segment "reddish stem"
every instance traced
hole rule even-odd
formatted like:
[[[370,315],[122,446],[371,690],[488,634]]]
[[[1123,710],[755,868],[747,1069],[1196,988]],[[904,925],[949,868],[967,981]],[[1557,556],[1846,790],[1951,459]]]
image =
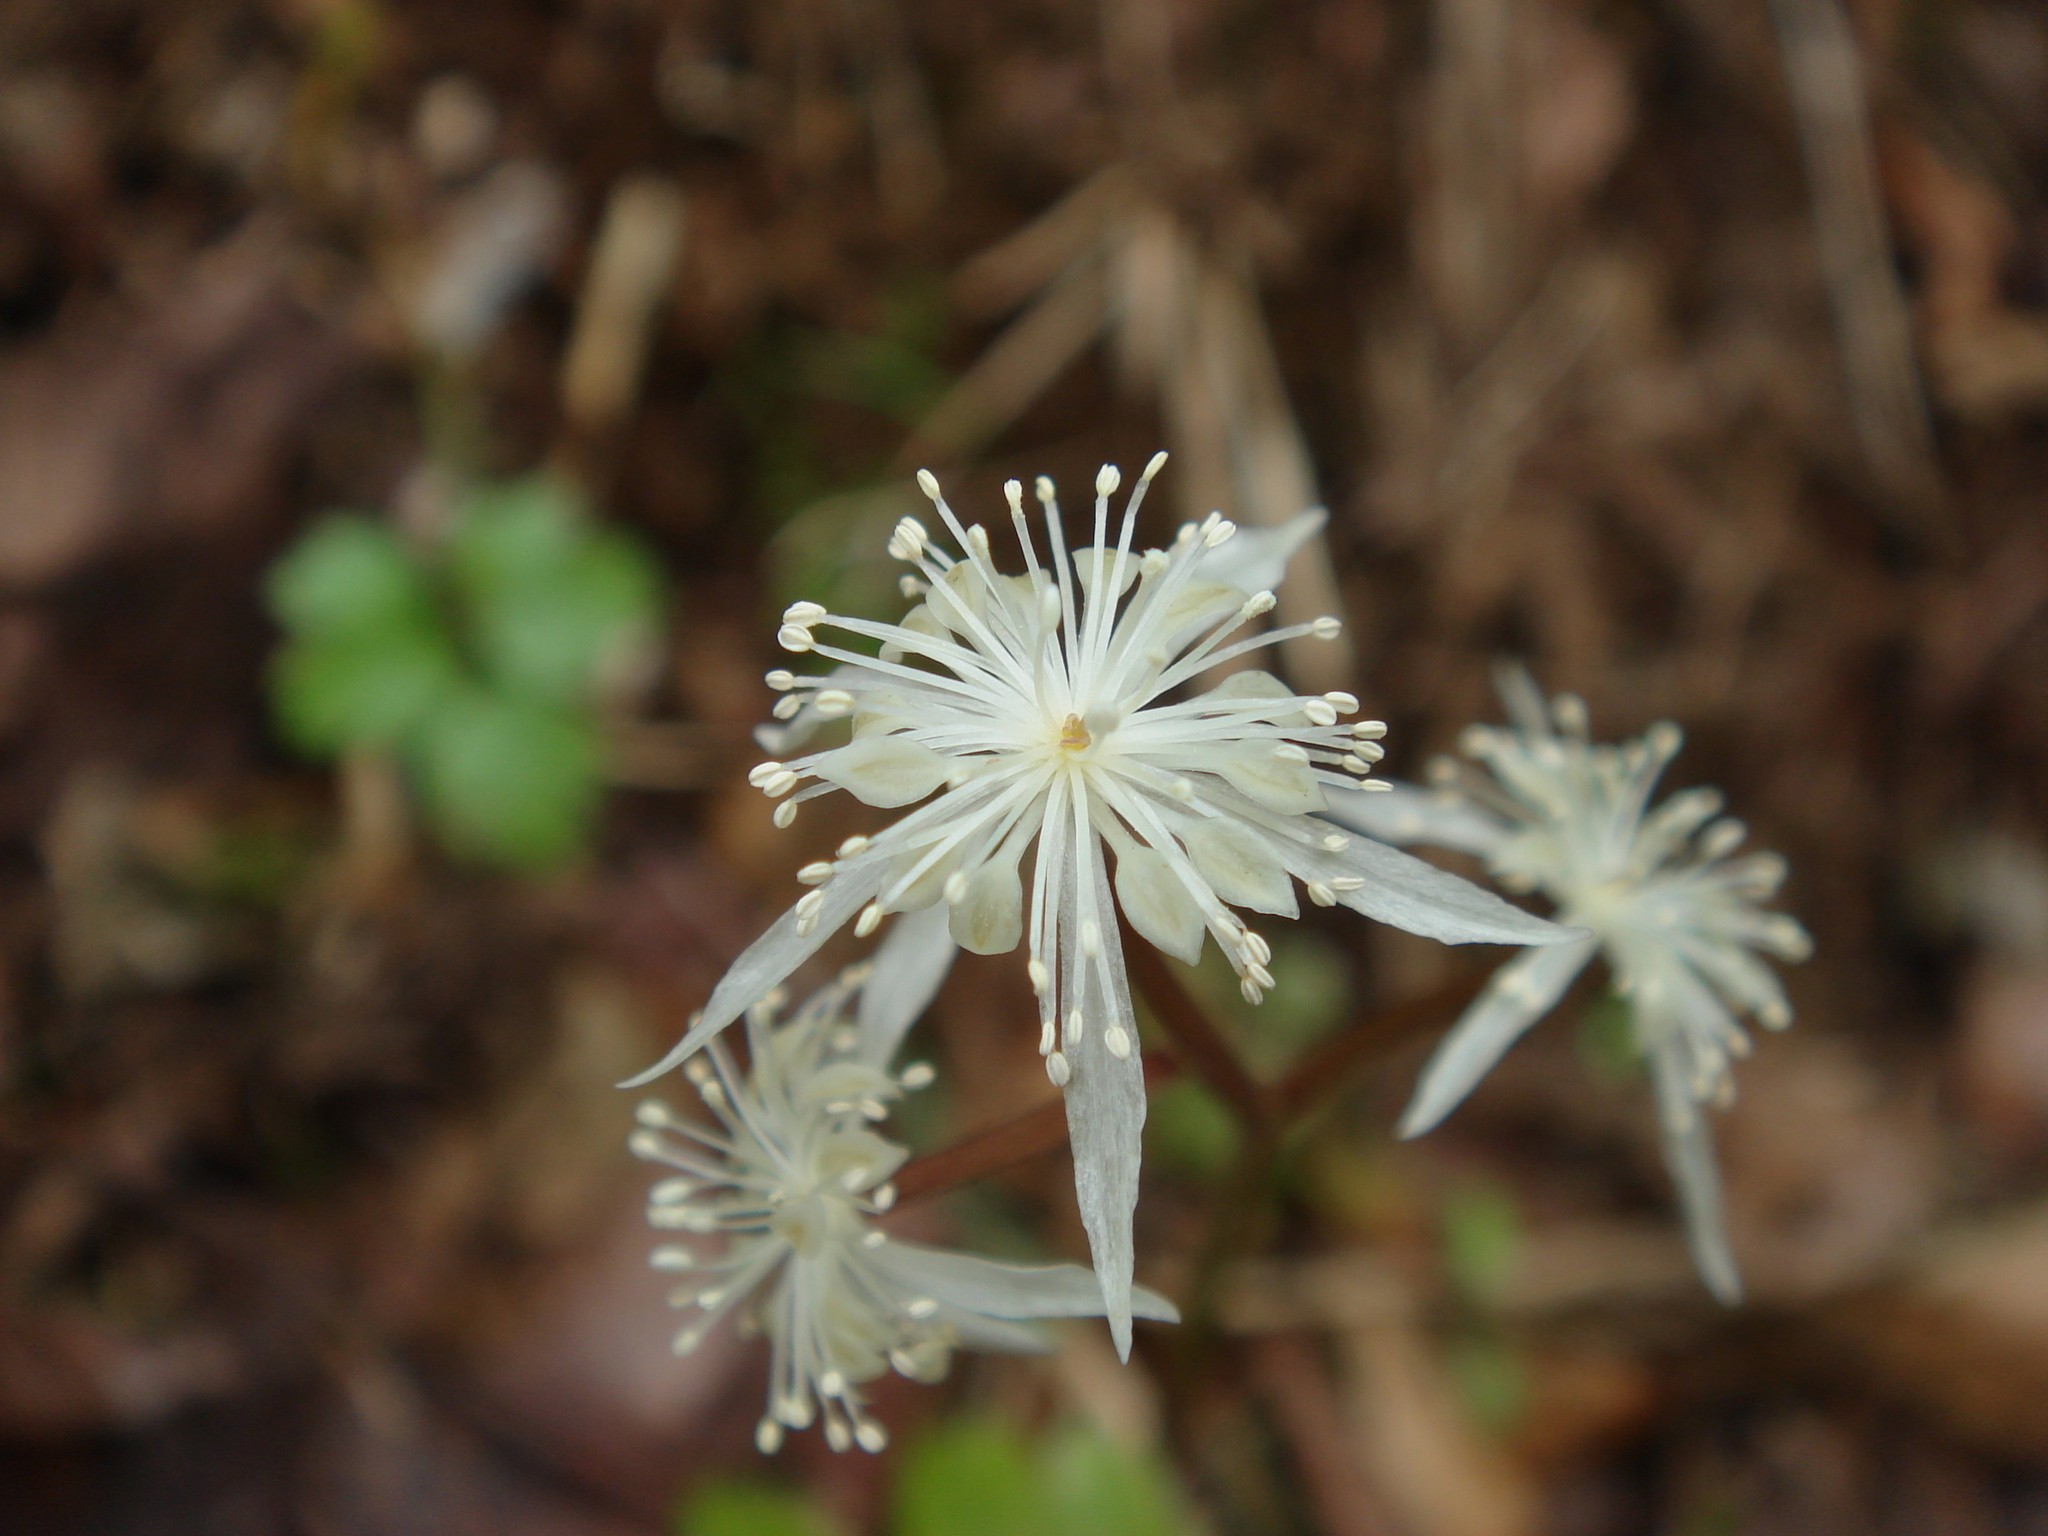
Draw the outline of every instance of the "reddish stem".
[[[1060,1146],[1068,1139],[1064,1101],[1056,1096],[1008,1120],[970,1136],[942,1150],[907,1162],[893,1181],[899,1206],[943,1193]],[[1174,1061],[1150,1051],[1142,1058],[1148,1090],[1169,1081],[1178,1070]]]

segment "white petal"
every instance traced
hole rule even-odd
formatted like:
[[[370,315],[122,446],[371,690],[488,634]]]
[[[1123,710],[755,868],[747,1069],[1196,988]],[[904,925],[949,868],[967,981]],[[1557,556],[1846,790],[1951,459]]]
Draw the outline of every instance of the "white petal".
[[[1121,1060],[1106,1048],[1107,1025],[1119,1026],[1135,1039],[1136,1024],[1119,944],[1113,928],[1102,937],[1112,976],[1112,995],[1106,999],[1083,958],[1071,889],[1062,903],[1060,944],[1066,963],[1066,997],[1083,1010],[1089,1023],[1082,1040],[1066,1054],[1072,1073],[1064,1093],[1076,1179],[1076,1193],[1107,1318],[1119,1357],[1128,1360],[1133,1304],[1132,1216],[1136,1205],[1146,1103],[1141,1055],[1134,1050]],[[1075,850],[1083,866],[1074,873],[1095,883],[1097,911],[1112,911],[1109,885],[1098,850]]]
[[[1295,691],[1270,672],[1254,669],[1231,674],[1200,697],[1202,701],[1226,702],[1256,699],[1290,703],[1297,698]],[[1306,725],[1307,717],[1299,708],[1275,711],[1265,717],[1275,724]]]
[[[1156,947],[1192,965],[1199,961],[1206,930],[1202,908],[1162,855],[1149,847],[1135,846],[1118,858],[1115,879],[1117,900],[1133,928]]]
[[[948,931],[948,912],[941,906],[908,915],[894,925],[874,954],[871,974],[860,994],[857,1015],[861,1059],[878,1066],[886,1065],[894,1056],[906,1031],[929,1005],[949,971],[957,950]]]
[[[1684,1065],[1676,1051],[1653,1052],[1652,1063],[1665,1158],[1679,1196],[1694,1262],[1710,1292],[1725,1305],[1737,1305],[1743,1292],[1739,1273],[1725,1230],[1720,1179],[1706,1114],[1691,1099]]]
[[[897,808],[924,798],[946,782],[951,766],[946,758],[918,741],[902,735],[864,737],[820,756],[811,771],[855,796],[865,804],[880,808]]]
[[[1281,584],[1290,558],[1325,526],[1329,514],[1319,507],[1305,510],[1273,528],[1242,529],[1223,544],[1202,554],[1195,563],[1197,577],[1231,582],[1246,592],[1269,590]]]
[[[950,639],[947,631],[935,618],[927,604],[919,603],[907,611],[895,626],[914,635],[932,640],[946,641]],[[910,652],[904,647],[893,642],[883,642],[878,653],[883,661],[902,661]]]
[[[1100,1316],[1103,1312],[1103,1290],[1092,1270],[1076,1264],[1015,1264],[895,1239],[876,1252],[876,1259],[905,1289],[982,1316],[1014,1320]],[[1167,1322],[1179,1322],[1179,1312],[1168,1299],[1141,1287],[1132,1291],[1132,1316]]]
[[[1554,734],[1548,701],[1526,666],[1520,662],[1504,660],[1496,663],[1493,672],[1495,686],[1512,726],[1526,735],[1537,738],[1548,737]]]
[[[1386,787],[1372,792],[1349,789],[1327,789],[1329,820],[1394,846],[1424,844],[1487,856],[1494,852],[1509,834],[1502,822],[1457,795],[1390,780],[1374,780]]]
[[[1223,901],[1237,907],[1292,919],[1299,915],[1292,882],[1281,859],[1267,840],[1232,817],[1219,816],[1197,820],[1181,829],[1182,838],[1196,870]]]
[[[938,586],[957,600],[957,604],[934,592],[924,605],[932,619],[956,634],[971,636],[974,632],[973,626],[960,611],[962,607],[977,620],[985,621],[988,591],[972,562],[963,560],[950,568],[940,578]]]
[[[1365,881],[1361,888],[1339,894],[1339,902],[1366,916],[1444,943],[1561,944],[1584,937],[1583,931],[1545,921],[1460,878],[1369,838],[1356,836],[1344,851],[1330,856],[1330,861]]]
[[[1085,596],[1093,602],[1095,548],[1091,547],[1073,552],[1074,573]],[[1117,595],[1120,599],[1129,590],[1139,573],[1141,561],[1137,554],[1131,553],[1125,556],[1121,583]],[[1102,549],[1102,572],[1106,581],[1115,569],[1116,553],[1113,547]]]
[[[1178,651],[1195,632],[1206,630],[1239,607],[1249,595],[1243,589],[1218,581],[1190,580],[1169,598],[1153,620],[1168,649]]]
[[[882,885],[883,898],[890,911],[917,912],[931,907],[939,901],[947,881],[957,864],[959,855],[956,850],[925,863],[929,848],[913,847],[894,857]],[[899,882],[921,868],[923,869],[908,886],[898,889]]]
[[[1050,1354],[1058,1343],[1047,1330],[1033,1323],[992,1318],[942,1304],[936,1318],[948,1328],[956,1347],[991,1353],[1030,1354]]]
[[[824,898],[806,935],[799,935],[795,909],[788,911],[738,957],[714,989],[700,1018],[669,1053],[652,1067],[618,1085],[624,1088],[638,1087],[673,1069],[790,975],[877,893],[885,861],[871,857],[842,863],[840,873],[821,889]]]
[[[1232,786],[1264,808],[1283,814],[1310,814],[1327,809],[1322,785],[1310,764],[1292,755],[1283,755],[1268,744],[1222,746],[1199,755],[1200,766],[1219,774]]]
[[[1459,1103],[1523,1032],[1550,1010],[1593,955],[1596,942],[1588,937],[1577,942],[1532,948],[1504,965],[1449,1032],[1427,1065],[1399,1125],[1399,1135],[1411,1138],[1431,1130]]]
[[[1017,866],[1004,860],[989,860],[968,877],[967,888],[960,902],[952,907],[950,919],[952,940],[965,950],[982,955],[1010,953],[1021,942],[1023,931],[1023,889]]]

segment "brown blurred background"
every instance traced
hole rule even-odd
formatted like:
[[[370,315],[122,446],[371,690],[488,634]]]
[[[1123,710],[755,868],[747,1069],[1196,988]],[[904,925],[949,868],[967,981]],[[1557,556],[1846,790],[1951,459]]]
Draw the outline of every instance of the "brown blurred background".
[[[1298,1141],[1198,1329],[1147,1339],[1128,1372],[1084,1329],[1047,1363],[963,1362],[947,1387],[883,1392],[899,1441],[955,1414],[1082,1424],[1175,1470],[1190,1530],[1383,1536],[2048,1533],[2048,12],[2035,0],[553,0],[7,0],[0,18],[0,1527],[11,1533],[615,1533],[707,1530],[689,1502],[709,1479],[770,1479],[845,1531],[903,1531],[898,1457],[753,1456],[762,1369],[741,1340],[672,1360],[616,1081],[654,1056],[812,854],[859,824],[825,807],[784,835],[742,781],[777,609],[797,594],[887,612],[883,536],[924,463],[985,518],[1010,473],[1084,477],[1168,447],[1167,510],[1269,522],[1321,501],[1333,515],[1284,600],[1347,616],[1349,655],[1289,657],[1304,685],[1350,687],[1393,725],[1388,769],[1409,777],[1491,704],[1489,661],[1519,654],[1617,738],[1669,716],[1690,732],[1673,783],[1715,783],[1793,870],[1786,900],[1817,936],[1790,1036],[1762,1042],[1720,1136],[1750,1304],[1720,1311],[1689,1276],[1642,1095],[1605,1074],[1568,1016],[1540,1028],[1442,1133],[1403,1147],[1389,1129],[1427,1041],[1392,1054]],[[609,795],[592,855],[545,879],[494,875],[437,854],[376,764],[310,767],[278,746],[268,715],[263,574],[323,508],[426,519],[453,464],[497,475],[553,466],[659,557],[671,608],[657,662],[607,722]],[[1270,1071],[1350,1016],[1477,973],[1479,957],[1311,921],[1281,951],[1281,988],[1244,1048]],[[906,1128],[925,1150],[1043,1098],[1014,967],[957,978],[924,1034],[949,1084]],[[1154,1115],[1139,1272],[1179,1295],[1199,1272],[1231,1152],[1211,1106],[1183,1098]],[[1080,1256],[1063,1153],[906,1218],[994,1246]]]

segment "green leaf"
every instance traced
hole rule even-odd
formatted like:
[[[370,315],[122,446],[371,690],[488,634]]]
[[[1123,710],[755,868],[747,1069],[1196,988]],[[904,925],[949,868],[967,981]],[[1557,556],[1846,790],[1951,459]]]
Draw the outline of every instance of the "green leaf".
[[[583,851],[598,798],[601,749],[590,723],[549,706],[470,689],[451,698],[424,726],[419,764],[425,803],[436,828],[451,851],[502,866],[525,869],[559,867]]]
[[[1043,1480],[1033,1466],[1025,1440],[1009,1426],[986,1420],[958,1422],[933,1428],[907,1450],[898,1472],[894,1536],[1054,1536],[1060,1529]]]
[[[573,552],[583,537],[583,504],[573,489],[563,482],[543,474],[474,488],[463,502],[449,546],[450,561],[458,582],[472,602],[488,601],[493,593],[545,582]]]
[[[566,703],[587,697],[606,669],[652,633],[658,616],[658,581],[651,563],[634,542],[614,533],[585,539],[545,571],[480,589],[475,593],[472,621],[478,655],[486,672],[506,687],[535,697]]]
[[[842,1527],[802,1492],[761,1483],[731,1481],[714,1483],[699,1490],[690,1501],[676,1527],[678,1536],[836,1536]]]
[[[388,525],[360,514],[333,514],[314,526],[272,569],[265,584],[270,612],[285,629],[298,637],[330,639],[429,625],[433,619],[432,597],[424,573]]]
[[[1521,1261],[1523,1240],[1520,1216],[1512,1194],[1496,1185],[1475,1185],[1453,1190],[1445,1200],[1441,1216],[1445,1264],[1452,1282],[1467,1299],[1486,1303],[1499,1295]]]
[[[459,663],[445,639],[431,627],[412,625],[353,635],[333,636],[287,643],[273,658],[270,675],[272,703],[282,736],[295,748],[314,757],[331,757],[351,748],[402,745],[431,710],[459,686]]]
[[[1230,1110],[1207,1088],[1191,1077],[1180,1077],[1152,1094],[1144,1129],[1148,1162],[1201,1178],[1214,1178],[1232,1166],[1240,1156],[1242,1139]]]
[[[1048,1447],[1044,1459],[1055,1521],[1050,1530],[1063,1533],[1113,1533],[1117,1536],[1178,1536],[1189,1528],[1185,1500],[1170,1470],[1154,1457],[1135,1454],[1096,1429],[1076,1424],[1061,1431]]]

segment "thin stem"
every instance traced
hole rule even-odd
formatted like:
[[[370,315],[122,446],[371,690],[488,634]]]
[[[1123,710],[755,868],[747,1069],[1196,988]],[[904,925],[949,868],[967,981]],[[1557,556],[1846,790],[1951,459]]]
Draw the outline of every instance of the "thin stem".
[[[1427,1031],[1442,1029],[1459,1017],[1483,984],[1483,978],[1456,980],[1423,995],[1358,1016],[1350,1026],[1318,1044],[1297,1061],[1271,1092],[1281,1126],[1292,1129],[1328,1106],[1361,1073]]]
[[[1058,1147],[1068,1139],[1064,1100],[1056,1096],[1004,1122],[971,1135],[949,1147],[907,1162],[894,1177],[898,1206],[933,1197]],[[1161,1086],[1177,1074],[1178,1064],[1158,1052],[1147,1052],[1142,1060],[1148,1090]]]

